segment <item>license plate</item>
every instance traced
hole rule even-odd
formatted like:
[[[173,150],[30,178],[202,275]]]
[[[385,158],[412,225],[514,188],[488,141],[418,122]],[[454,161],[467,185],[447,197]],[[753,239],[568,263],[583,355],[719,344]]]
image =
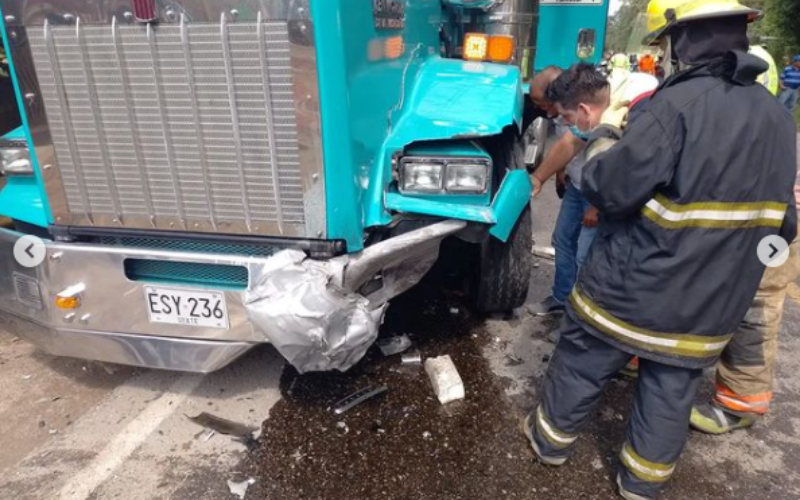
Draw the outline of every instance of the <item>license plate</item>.
[[[149,317],[151,323],[164,323],[191,326],[229,329],[228,314],[224,293],[205,291],[183,290],[146,286],[144,290]]]

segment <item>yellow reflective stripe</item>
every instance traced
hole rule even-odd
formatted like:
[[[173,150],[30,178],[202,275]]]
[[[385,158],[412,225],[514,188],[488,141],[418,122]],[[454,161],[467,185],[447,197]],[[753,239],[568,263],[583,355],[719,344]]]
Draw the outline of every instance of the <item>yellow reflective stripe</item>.
[[[561,449],[566,448],[577,440],[578,436],[566,434],[556,430],[547,420],[544,415],[541,405],[537,409],[537,426],[546,439],[555,447]]]
[[[659,333],[639,328],[620,320],[603,310],[575,287],[570,296],[570,300],[576,311],[583,319],[599,330],[626,344],[641,348],[645,350],[659,352],[674,355],[699,358],[705,358],[719,355],[729,342],[731,335],[709,337],[696,335]]]
[[[675,468],[675,464],[661,464],[644,459],[635,452],[630,444],[626,443],[621,453],[621,459],[626,468],[643,481],[654,482],[666,482],[673,473]]]
[[[677,204],[658,194],[643,207],[643,215],[658,224],[669,229],[692,227],[723,228],[781,227],[788,205],[776,202],[734,203],[710,202],[703,202],[684,204]]]

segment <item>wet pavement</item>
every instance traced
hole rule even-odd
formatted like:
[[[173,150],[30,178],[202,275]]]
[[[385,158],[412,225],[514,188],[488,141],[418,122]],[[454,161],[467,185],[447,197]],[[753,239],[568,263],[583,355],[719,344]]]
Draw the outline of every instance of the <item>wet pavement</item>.
[[[246,498],[261,499],[327,499],[334,498],[387,499],[513,498],[528,499],[617,499],[613,478],[635,382],[622,378],[612,382],[597,414],[567,465],[556,469],[537,463],[521,431],[521,418],[536,405],[538,389],[553,347],[548,336],[558,328],[558,320],[534,318],[522,310],[514,317],[486,321],[473,315],[458,293],[435,275],[390,307],[382,335],[408,334],[424,358],[450,354],[466,386],[466,400],[446,406],[439,405],[423,368],[402,366],[399,356],[385,358],[373,347],[366,359],[346,374],[299,374],[286,366],[279,382],[282,396],[264,423],[259,447],[248,457],[243,473],[257,478]],[[663,498],[668,500],[757,498],[763,495],[776,500],[797,500],[800,489],[799,467],[800,441],[782,441],[779,425],[787,435],[794,435],[798,399],[795,385],[791,395],[779,392],[777,405],[780,409],[763,428],[720,439],[693,434],[686,456]],[[337,401],[358,389],[385,384],[390,390],[338,417],[331,409]],[[536,274],[542,284],[552,270],[550,262],[541,262]],[[800,319],[796,306],[790,313],[793,320]],[[747,458],[754,446],[762,451]],[[781,460],[765,453],[781,453]]]

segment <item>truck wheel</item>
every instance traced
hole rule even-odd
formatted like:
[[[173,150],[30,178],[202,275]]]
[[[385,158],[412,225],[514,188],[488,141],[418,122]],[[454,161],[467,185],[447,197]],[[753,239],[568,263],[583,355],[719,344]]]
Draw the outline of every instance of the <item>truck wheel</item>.
[[[475,307],[479,312],[487,314],[511,311],[523,305],[527,297],[533,263],[531,248],[533,241],[533,228],[531,218],[531,208],[529,204],[519,217],[511,235],[505,243],[490,235],[480,246],[472,295]],[[525,156],[522,143],[512,130],[507,130],[504,134],[495,138],[487,147],[495,166],[495,193],[499,187],[502,179],[509,170],[520,170],[525,168]]]

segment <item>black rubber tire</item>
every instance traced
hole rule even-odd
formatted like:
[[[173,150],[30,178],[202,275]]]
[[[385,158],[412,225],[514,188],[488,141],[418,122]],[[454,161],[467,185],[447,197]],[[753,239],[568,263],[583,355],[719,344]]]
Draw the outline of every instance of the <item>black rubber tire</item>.
[[[485,314],[504,313],[522,306],[527,299],[533,261],[531,252],[532,244],[532,218],[530,205],[528,204],[519,218],[507,242],[504,243],[490,235],[480,246],[477,265],[472,290],[473,303],[478,311]],[[498,138],[489,145],[498,178],[508,170],[525,169],[522,142],[514,134],[509,132]]]

